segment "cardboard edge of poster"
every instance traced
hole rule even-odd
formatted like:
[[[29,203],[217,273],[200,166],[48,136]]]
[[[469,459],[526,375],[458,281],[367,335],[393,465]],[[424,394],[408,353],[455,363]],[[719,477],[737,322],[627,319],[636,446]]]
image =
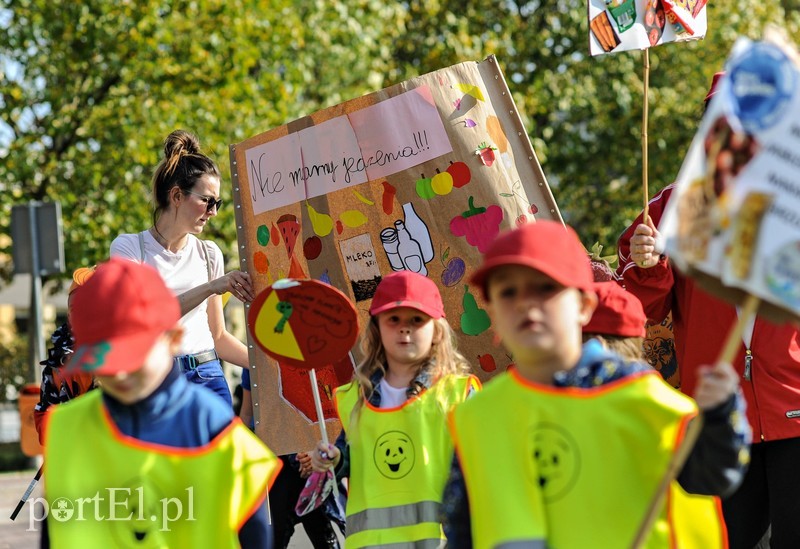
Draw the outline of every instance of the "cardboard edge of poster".
[[[513,100],[504,75],[495,56],[491,54],[482,61],[477,63],[479,73],[483,76],[487,89],[491,86],[495,87],[496,96],[503,98],[502,110],[494,109],[503,127],[512,129],[517,132],[518,142],[511,140],[514,156],[523,159],[516,164],[522,186],[528,196],[534,194],[533,185],[537,186],[536,192],[544,196],[549,214],[563,223],[563,219],[534,149],[520,114]],[[530,171],[526,174],[523,173],[523,169]],[[523,158],[528,158],[526,163]],[[523,135],[527,138],[522,139]]]
[[[244,232],[244,223],[242,209],[241,190],[239,178],[236,151],[237,145],[232,143],[229,147],[229,154],[233,201],[237,238],[237,251],[239,258],[239,269],[253,277],[254,273],[250,271],[247,259],[242,253],[245,249],[246,236]],[[251,377],[251,395],[254,408],[257,401],[257,391],[252,391],[253,384],[258,382],[258,375],[255,357],[256,350],[252,340],[247,320],[250,304],[245,303],[245,323],[248,353],[248,365]],[[258,431],[259,418],[254,414],[254,425]]]

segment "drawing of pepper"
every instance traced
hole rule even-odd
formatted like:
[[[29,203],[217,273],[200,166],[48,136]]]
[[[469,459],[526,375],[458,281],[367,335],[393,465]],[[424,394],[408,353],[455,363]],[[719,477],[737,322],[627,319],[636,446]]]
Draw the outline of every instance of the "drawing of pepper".
[[[451,219],[450,230],[456,236],[465,236],[468,243],[484,253],[500,231],[500,224],[503,219],[503,211],[498,205],[491,205],[487,208],[474,206],[474,197],[470,196],[468,200],[469,209],[461,214]]]
[[[382,203],[383,210],[386,215],[391,215],[393,211],[393,207],[396,191],[395,187],[386,181],[382,183],[383,188]]]

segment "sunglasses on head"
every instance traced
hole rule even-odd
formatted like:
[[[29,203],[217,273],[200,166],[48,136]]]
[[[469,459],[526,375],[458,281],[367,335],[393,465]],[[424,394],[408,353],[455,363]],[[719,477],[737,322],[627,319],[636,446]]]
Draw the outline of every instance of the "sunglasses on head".
[[[215,200],[213,197],[205,195],[200,194],[192,191],[187,190],[183,192],[200,197],[206,205],[206,211],[209,213],[215,208],[219,210],[222,204],[222,199]]]

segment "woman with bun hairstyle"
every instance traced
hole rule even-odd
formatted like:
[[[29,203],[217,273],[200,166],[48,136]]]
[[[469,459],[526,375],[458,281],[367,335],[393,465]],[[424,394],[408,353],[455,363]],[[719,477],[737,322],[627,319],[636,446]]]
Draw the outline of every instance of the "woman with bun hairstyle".
[[[254,297],[249,274],[236,270],[225,273],[221,250],[213,241],[198,239],[207,224],[217,213],[222,204],[220,197],[220,171],[215,162],[201,152],[198,138],[185,130],[175,130],[165,140],[163,158],[155,170],[152,183],[154,205],[153,225],[141,233],[120,235],[111,243],[110,254],[153,266],[159,271],[168,288],[179,298],[184,334],[175,363],[190,381],[206,386],[231,404],[231,395],[221,367],[220,359],[242,367],[248,364],[248,353],[245,345],[226,330],[221,295],[228,292],[244,302],[250,302]]]

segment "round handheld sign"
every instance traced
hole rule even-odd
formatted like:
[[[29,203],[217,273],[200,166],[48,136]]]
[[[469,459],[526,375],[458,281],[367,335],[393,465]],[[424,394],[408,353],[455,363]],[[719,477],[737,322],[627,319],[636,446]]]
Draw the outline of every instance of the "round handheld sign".
[[[346,295],[334,287],[317,280],[280,279],[257,295],[248,312],[248,328],[256,343],[271,357],[284,364],[307,368],[311,368],[339,361],[345,357],[355,343],[358,333],[358,321],[356,309]]]

